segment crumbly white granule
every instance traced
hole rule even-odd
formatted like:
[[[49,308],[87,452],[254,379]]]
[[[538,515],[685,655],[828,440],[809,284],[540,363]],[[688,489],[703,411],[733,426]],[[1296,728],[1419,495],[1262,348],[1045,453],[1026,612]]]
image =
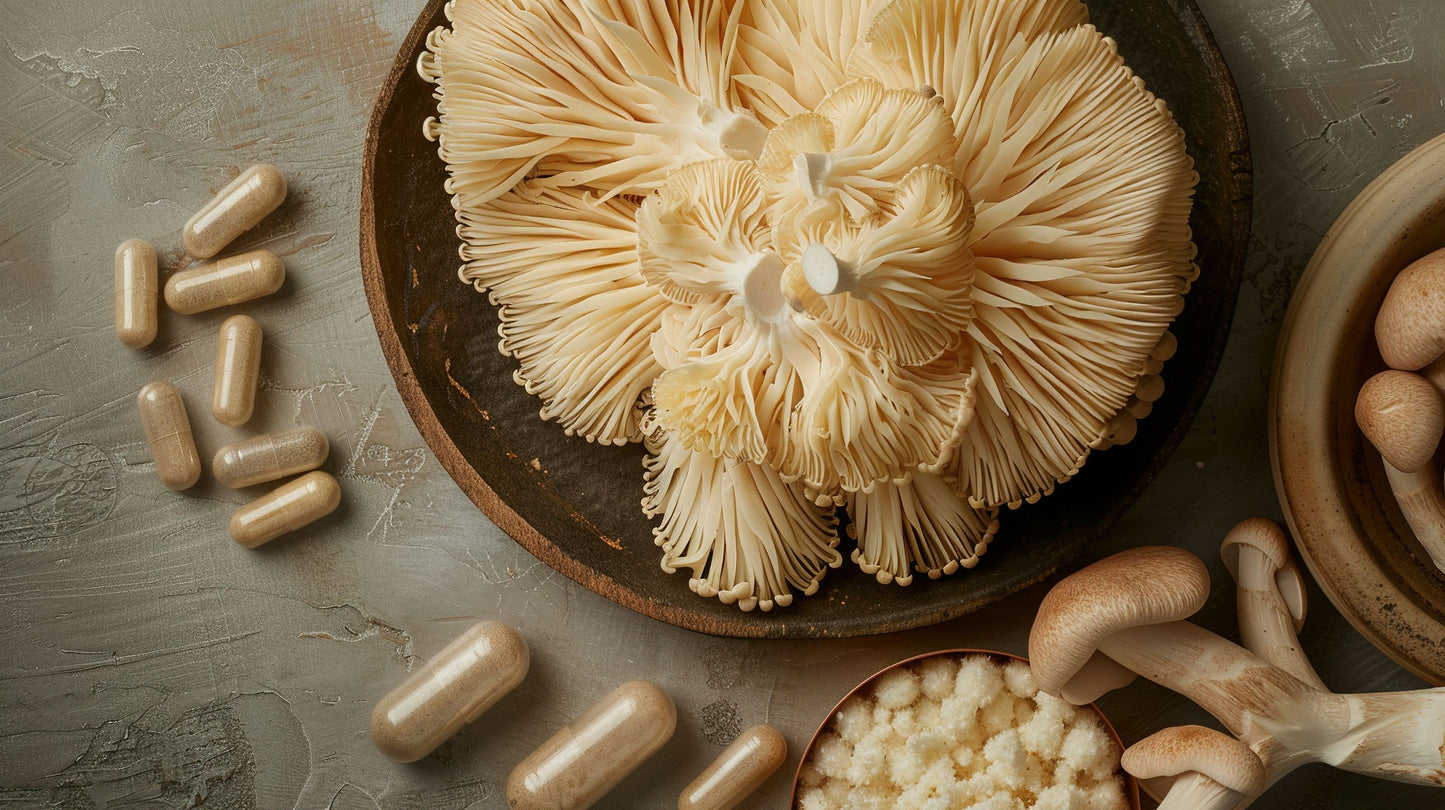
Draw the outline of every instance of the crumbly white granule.
[[[802,770],[798,806],[806,810],[831,810],[835,808],[917,808],[924,810],[970,807],[976,810],[1124,810],[1128,807],[1118,763],[1121,751],[1095,714],[1037,690],[1027,663],[1014,661],[1001,665],[985,654],[961,657],[940,656],[891,671],[839,708],[820,737]]]

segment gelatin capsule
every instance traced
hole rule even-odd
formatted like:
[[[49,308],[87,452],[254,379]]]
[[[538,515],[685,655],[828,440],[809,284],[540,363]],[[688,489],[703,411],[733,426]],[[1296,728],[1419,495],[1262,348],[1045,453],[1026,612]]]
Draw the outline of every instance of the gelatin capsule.
[[[678,805],[679,810],[729,810],[754,792],[783,764],[787,756],[786,741],[778,731],[768,725],[759,725],[748,729],[726,748],[710,766],[682,791]]]
[[[329,443],[325,434],[315,428],[305,428],[273,434],[264,434],[228,445],[219,450],[213,460],[213,473],[220,483],[234,489],[267,482],[316,468],[326,461],[329,451]]]
[[[231,426],[239,426],[248,422],[253,413],[262,345],[262,329],[254,319],[246,315],[236,315],[227,319],[220,326],[211,407],[213,415],[219,423]]]
[[[665,744],[676,729],[676,709],[668,694],[647,680],[623,683],[571,724],[560,730],[512,770],[507,785],[507,801],[513,810],[579,810],[590,806]]]
[[[142,388],[138,396],[138,408],[145,437],[155,462],[159,478],[166,487],[173,490],[184,490],[195,484],[200,474],[200,462],[183,399],[174,385],[165,381],[154,381]]]
[[[158,324],[158,297],[159,293],[157,257],[154,247],[146,241],[131,238],[119,246],[114,257],[115,325],[117,336],[124,345],[134,348],[139,348],[150,344],[156,336]]]
[[[210,258],[281,205],[287,194],[287,184],[283,175],[271,164],[257,164],[248,168],[226,186],[188,220],[183,231],[183,240],[189,253],[196,258]]]
[[[381,699],[371,714],[370,732],[374,745],[386,756],[399,762],[414,762],[429,754],[466,724],[473,721],[523,680],[529,670],[529,650],[524,638],[514,629],[494,621],[483,621],[474,625],[440,651],[432,660]]]
[[[340,488],[337,480],[325,472],[314,471],[281,486],[243,507],[234,513],[230,521],[230,532],[236,543],[248,548],[254,548],[289,532],[300,528],[333,512],[340,503]]]
[[[191,314],[250,300],[273,293],[281,287],[285,279],[285,268],[280,259],[268,250],[255,250],[189,269],[172,275],[165,284],[164,295],[168,307],[179,314]]]

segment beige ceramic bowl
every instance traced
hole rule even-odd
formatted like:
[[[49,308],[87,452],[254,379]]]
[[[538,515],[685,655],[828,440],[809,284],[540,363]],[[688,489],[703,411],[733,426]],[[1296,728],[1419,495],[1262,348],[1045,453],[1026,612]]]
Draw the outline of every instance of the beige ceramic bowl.
[[[1295,290],[1276,351],[1269,410],[1272,465],[1281,504],[1303,557],[1329,599],[1364,636],[1401,665],[1435,685],[1445,684],[1445,578],[1428,562],[1395,503],[1379,456],[1358,431],[1352,414],[1355,397],[1364,381],[1384,367],[1373,337],[1373,319],[1393,278],[1410,262],[1445,245],[1445,138],[1445,134],[1412,151],[1370,184],[1341,215],[1323,239]]]
[[[790,807],[797,807],[799,786],[804,766],[810,761],[819,738],[830,726],[841,707],[861,691],[871,686],[886,674],[896,669],[914,666],[932,657],[947,656],[958,658],[981,655],[994,659],[996,663],[1005,664],[1011,661],[1027,662],[1026,658],[1002,652],[965,648],[926,653],[903,660],[884,668],[856,686],[834,705],[816,731],[802,755],[795,775]],[[1138,782],[1120,767],[1119,774],[1124,780],[1125,796],[1131,810],[1141,810]],[[1125,747],[1116,730],[1096,705],[1090,704],[1093,710],[1121,752]]]

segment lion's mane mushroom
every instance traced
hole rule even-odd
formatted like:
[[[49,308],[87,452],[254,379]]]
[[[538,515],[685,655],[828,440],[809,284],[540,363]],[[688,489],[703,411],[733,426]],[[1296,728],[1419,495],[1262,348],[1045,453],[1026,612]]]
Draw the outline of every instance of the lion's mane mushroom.
[[[1124,750],[1121,762],[1125,770],[1141,780],[1151,794],[1162,798],[1158,810],[1233,810],[1240,802],[1254,799],[1264,791],[1266,776],[1264,766],[1254,751],[1235,738],[1201,726],[1190,725],[1163,729]]]
[[[880,580],[902,584],[971,567],[991,544],[997,507],[1034,501],[1077,472],[1091,450],[1127,441],[1162,390],[1161,363],[1173,351],[1165,329],[1195,273],[1187,220],[1195,178],[1177,126],[1073,0],[666,0],[452,0],[417,67],[436,87],[439,115],[422,125],[447,164],[465,263],[461,274],[502,308],[501,350],[520,361],[517,379],[568,432],[608,444],[644,440],[648,449],[644,510],[655,517],[665,570],[689,569],[693,590],[749,609],[786,605],[794,593],[810,593],[838,557],[837,510],[851,511],[855,563]],[[1118,667],[1099,655],[1084,671],[1117,682]]]
[[[1445,571],[1445,491],[1440,474],[1432,459],[1445,431],[1445,402],[1436,388],[1426,379],[1411,372],[1388,370],[1371,377],[1360,390],[1355,407],[1355,418],[1362,432],[1381,454],[1387,478],[1401,510],[1421,546],[1438,568]]]
[[[1045,598],[1030,635],[1031,666],[1040,689],[1055,694],[1076,685],[1079,672],[1101,661],[1089,653],[1094,649],[1118,666],[1180,693],[1211,713],[1264,763],[1266,785],[1307,762],[1322,762],[1343,769],[1402,782],[1445,786],[1445,688],[1370,694],[1337,694],[1305,681],[1265,659],[1187,621],[1140,623],[1140,605],[1163,606],[1145,617],[1185,614],[1208,593],[1207,575],[1201,563],[1184,549],[1144,547],[1118,553],[1061,580]],[[1293,643],[1293,624],[1279,620],[1278,631],[1291,637],[1283,645],[1248,634],[1266,655],[1278,655]],[[1242,534],[1260,534],[1258,527],[1244,526]],[[1243,581],[1247,562],[1238,560]],[[1166,594],[1172,587],[1186,593]],[[1263,575],[1264,567],[1248,576]]]

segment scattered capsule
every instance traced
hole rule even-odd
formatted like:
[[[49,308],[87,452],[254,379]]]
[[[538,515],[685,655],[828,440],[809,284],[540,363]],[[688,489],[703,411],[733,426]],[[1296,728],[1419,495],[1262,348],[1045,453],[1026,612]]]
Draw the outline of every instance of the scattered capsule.
[[[670,697],[656,685],[645,681],[624,682],[570,725],[560,730],[512,770],[505,793],[511,810],[579,810],[591,805],[670,740],[676,725],[676,709]]]
[[[283,175],[271,164],[255,164],[244,171],[190,218],[183,229],[183,240],[189,253],[198,258],[208,258],[214,256],[241,234],[248,230],[281,205],[287,193],[287,184]]]
[[[240,426],[246,423],[253,413],[262,345],[262,329],[254,319],[246,315],[236,315],[223,322],[219,332],[211,405],[212,414],[218,422],[231,426]]]
[[[236,543],[248,548],[254,548],[284,534],[302,527],[333,512],[340,503],[340,488],[337,480],[325,472],[314,471],[281,486],[238,510],[230,519],[230,532]]]
[[[192,314],[253,299],[276,292],[284,284],[285,268],[280,259],[268,250],[255,250],[189,269],[172,275],[165,284],[164,295],[168,307],[179,314]]]
[[[372,712],[370,726],[371,739],[381,753],[396,761],[413,762],[425,757],[465,725],[473,721],[523,680],[529,669],[529,651],[525,640],[516,630],[494,621],[482,621],[472,626],[448,645],[423,667],[382,698]]]
[[[225,486],[235,489],[275,480],[298,473],[315,469],[325,462],[329,452],[329,443],[325,434],[313,427],[305,427],[300,429],[273,434],[264,434],[227,445],[219,450],[213,460],[213,475]]]
[[[1165,387],[1163,379],[1158,375],[1146,375],[1139,378],[1138,385],[1134,395],[1138,400],[1152,402],[1156,401],[1163,395]]]
[[[165,381],[154,381],[142,388],[138,396],[138,408],[144,433],[162,483],[171,490],[184,490],[195,484],[200,474],[200,462],[183,399],[174,385]]]
[[[117,249],[114,260],[115,309],[115,325],[117,336],[124,345],[134,348],[146,346],[154,340],[158,326],[158,297],[159,293],[157,257],[154,247],[145,240],[132,239],[124,242]]]
[[[716,760],[681,792],[678,804],[679,810],[729,810],[753,793],[783,764],[787,757],[787,742],[776,729],[766,725],[758,725],[746,730],[718,756]]]

